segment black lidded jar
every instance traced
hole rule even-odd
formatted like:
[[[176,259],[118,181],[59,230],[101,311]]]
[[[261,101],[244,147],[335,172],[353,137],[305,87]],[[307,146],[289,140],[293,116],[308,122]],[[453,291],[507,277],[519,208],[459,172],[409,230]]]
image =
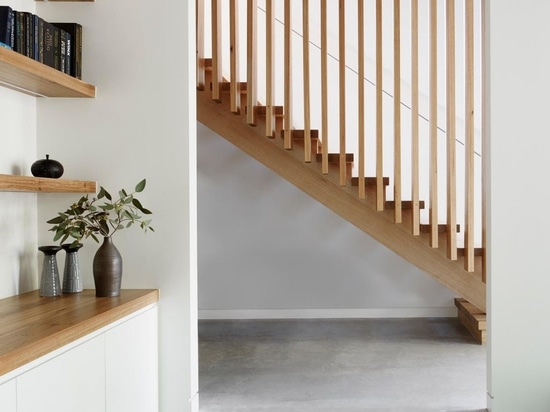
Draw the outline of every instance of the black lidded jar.
[[[61,163],[55,160],[49,158],[49,154],[46,154],[46,159],[42,159],[38,160],[31,165],[31,172],[35,177],[52,178],[58,178],[63,175],[64,169]]]

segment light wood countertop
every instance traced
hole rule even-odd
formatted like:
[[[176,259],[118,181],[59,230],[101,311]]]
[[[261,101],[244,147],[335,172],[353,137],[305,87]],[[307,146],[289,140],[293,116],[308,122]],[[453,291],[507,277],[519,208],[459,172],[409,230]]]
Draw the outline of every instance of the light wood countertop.
[[[35,291],[0,300],[0,376],[9,372],[126,316],[159,300],[159,291],[151,289],[122,290],[120,297],[104,298],[95,298],[95,290],[85,290],[80,293],[63,295],[59,297],[39,297],[39,292]]]

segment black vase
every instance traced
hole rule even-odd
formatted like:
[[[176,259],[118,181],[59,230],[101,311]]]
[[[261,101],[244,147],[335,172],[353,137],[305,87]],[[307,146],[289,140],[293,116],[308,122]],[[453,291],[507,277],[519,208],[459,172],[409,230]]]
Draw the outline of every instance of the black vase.
[[[96,253],[93,260],[93,273],[97,297],[115,297],[120,295],[123,264],[121,255],[113,243],[111,237],[104,237],[103,243],[99,248]]]
[[[46,159],[38,160],[31,165],[31,172],[35,177],[52,178],[58,178],[62,176],[64,172],[64,169],[61,163],[55,160],[49,158],[49,154],[46,154]]]

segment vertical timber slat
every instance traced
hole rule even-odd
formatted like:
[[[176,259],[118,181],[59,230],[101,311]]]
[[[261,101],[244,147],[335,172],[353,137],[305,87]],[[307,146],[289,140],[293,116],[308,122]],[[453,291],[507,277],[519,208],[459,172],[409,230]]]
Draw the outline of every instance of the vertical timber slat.
[[[240,113],[241,105],[241,92],[239,84],[239,43],[238,32],[239,28],[238,11],[238,0],[230,0],[230,110],[234,113]]]
[[[366,196],[365,183],[365,63],[364,61],[365,57],[364,53],[365,49],[364,40],[364,0],[358,0],[358,83],[358,148],[359,154],[358,159],[359,163],[358,168],[358,182],[359,198],[363,200]]]
[[[247,3],[247,123],[254,126],[256,123],[256,113],[254,109],[257,103],[257,19],[257,0],[248,0]]]
[[[284,7],[284,19],[285,23],[284,28],[284,81],[285,85],[284,94],[284,149],[292,149],[292,70],[291,66],[292,62],[292,27],[291,0],[285,0]]]
[[[311,129],[310,106],[310,73],[309,38],[309,0],[302,0],[303,49],[303,82],[304,104],[304,161],[309,163],[311,160],[312,149],[311,148]]]
[[[437,138],[438,131],[437,124],[437,29],[437,4],[438,0],[430,0],[430,82],[430,112],[429,116],[430,126],[430,196],[429,212],[430,232],[430,247],[437,248],[439,243],[438,234],[438,195]]]
[[[400,6],[400,0],[394,0],[394,203],[395,201],[394,217],[395,223],[402,223],[402,212],[401,171],[401,61],[400,57],[401,53]]]
[[[345,39],[345,0],[339,0],[339,129],[340,133],[339,146],[339,159],[340,177],[339,182],[340,186],[346,186],[347,176],[346,170],[347,168],[346,159],[346,92],[346,78],[345,74],[346,70],[345,53],[346,46]]]
[[[322,123],[321,127],[322,133],[322,174],[328,174],[328,51],[327,28],[327,0],[321,0],[321,102],[322,106],[321,111]]]
[[[465,83],[466,87],[465,127],[466,131],[465,142],[465,188],[466,192],[465,197],[465,250],[464,269],[469,272],[474,272],[474,43],[473,39],[474,35],[474,31],[473,0],[466,0],[466,23],[465,21],[466,34],[465,39],[466,43],[465,66],[466,79]]]
[[[447,257],[452,260],[457,260],[457,228],[456,204],[457,200],[456,195],[456,83],[456,63],[455,58],[456,48],[455,41],[456,37],[455,28],[455,0],[447,0],[446,9],[447,31],[447,97],[446,105],[447,139]]]
[[[221,35],[221,0],[212,0],[211,12],[212,24],[212,99],[216,101],[221,101],[221,91],[222,69]]]
[[[275,38],[274,34],[275,24],[274,7],[273,0],[266,0],[266,106],[265,135],[270,138],[275,138],[274,99],[274,66]]]
[[[384,204],[385,198],[384,193],[385,187],[383,183],[383,86],[382,82],[383,78],[383,62],[382,21],[382,0],[376,0],[376,194],[376,206],[378,211],[384,210]]]
[[[205,89],[205,68],[204,45],[205,38],[204,29],[205,24],[204,17],[204,0],[197,0],[196,5],[196,57],[197,71],[196,73],[197,89],[201,91]]]
[[[420,222],[419,179],[419,70],[418,57],[419,53],[418,34],[418,0],[412,0],[411,3],[411,115],[412,119],[411,123],[412,155],[411,153],[412,168],[411,172],[412,186],[412,234],[417,237],[420,233]]]

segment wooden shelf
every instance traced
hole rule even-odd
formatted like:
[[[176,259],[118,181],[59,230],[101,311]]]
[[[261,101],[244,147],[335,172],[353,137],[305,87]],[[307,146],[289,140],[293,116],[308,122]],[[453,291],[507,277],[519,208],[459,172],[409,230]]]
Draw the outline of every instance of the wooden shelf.
[[[40,2],[44,1],[55,2],[95,2],[95,0],[34,0],[36,1],[40,1]]]
[[[44,97],[69,97],[92,98],[96,96],[96,87],[48,66],[14,51],[0,47],[0,85],[35,96]]]
[[[85,290],[81,293],[63,295],[59,297],[39,297],[38,290],[28,293],[0,300],[0,317],[2,321],[0,325],[0,376],[5,374],[78,339],[158,301],[160,291],[151,289],[139,290],[122,290],[120,297],[106,298],[95,298],[95,290]]]
[[[97,183],[93,181],[87,181],[63,179],[41,178],[25,176],[5,175],[0,173],[0,191],[19,192],[55,193],[97,193]]]

